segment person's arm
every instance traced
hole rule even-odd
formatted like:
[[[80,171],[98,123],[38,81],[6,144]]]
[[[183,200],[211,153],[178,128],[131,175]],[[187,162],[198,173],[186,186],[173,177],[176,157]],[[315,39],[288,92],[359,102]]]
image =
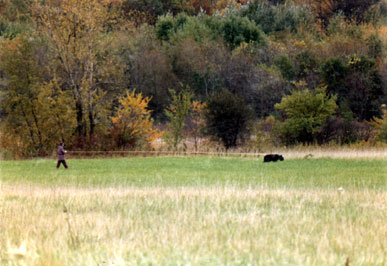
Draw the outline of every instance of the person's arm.
[[[66,152],[62,146],[59,150],[59,154],[62,155],[64,155],[67,151]]]

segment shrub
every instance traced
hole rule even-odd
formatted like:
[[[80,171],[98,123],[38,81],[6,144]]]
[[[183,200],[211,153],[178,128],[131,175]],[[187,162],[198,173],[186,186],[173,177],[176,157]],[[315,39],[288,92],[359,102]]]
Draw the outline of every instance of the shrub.
[[[314,91],[307,89],[293,91],[291,95],[284,97],[280,103],[275,105],[275,108],[281,111],[285,115],[285,120],[280,127],[280,137],[285,144],[290,145],[300,143],[312,143],[317,140],[317,136],[321,131],[327,119],[334,114],[336,107],[336,97],[331,97],[326,94],[325,88],[319,88]]]
[[[142,93],[136,94],[134,90],[130,92],[126,92],[126,95],[119,98],[120,105],[117,110],[116,116],[112,117],[113,126],[111,134],[116,148],[128,148],[133,149],[139,146],[143,145],[147,146],[153,142],[157,138],[161,136],[161,132],[153,128],[153,121],[150,116],[150,111],[147,109],[150,99],[149,97],[142,98]]]
[[[209,98],[206,109],[205,116],[207,127],[207,133],[216,139],[221,141],[226,149],[237,146],[237,141],[239,140],[244,141],[244,134],[247,133],[248,124],[250,120],[251,109],[245,104],[243,99],[224,89],[220,92]]]

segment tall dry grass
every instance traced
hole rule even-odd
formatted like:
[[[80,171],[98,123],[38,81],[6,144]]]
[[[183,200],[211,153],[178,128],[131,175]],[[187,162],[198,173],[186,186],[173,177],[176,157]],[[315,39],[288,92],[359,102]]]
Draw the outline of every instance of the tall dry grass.
[[[32,185],[13,185],[2,183],[0,193],[0,265],[141,265],[145,264],[170,265],[192,264],[190,265],[344,265],[347,260],[353,265],[385,265],[387,261],[387,192],[370,190],[286,189],[267,189],[263,188],[243,189],[232,187],[138,188],[134,187],[114,188],[41,187]]]

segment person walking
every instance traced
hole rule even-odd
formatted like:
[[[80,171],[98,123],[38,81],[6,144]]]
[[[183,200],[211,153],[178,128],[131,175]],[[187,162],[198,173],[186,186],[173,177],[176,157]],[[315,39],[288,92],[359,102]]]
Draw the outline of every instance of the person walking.
[[[67,170],[68,167],[65,160],[65,153],[67,153],[67,151],[63,148],[64,144],[65,143],[61,142],[60,143],[57,150],[58,158],[57,167],[55,168],[59,168],[61,163],[62,163]]]

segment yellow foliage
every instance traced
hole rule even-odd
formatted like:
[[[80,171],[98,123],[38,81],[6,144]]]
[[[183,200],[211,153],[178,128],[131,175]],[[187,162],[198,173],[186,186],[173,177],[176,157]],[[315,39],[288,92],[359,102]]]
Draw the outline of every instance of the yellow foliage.
[[[14,156],[18,156],[45,155],[49,154],[59,141],[66,139],[71,135],[74,127],[73,98],[68,94],[62,91],[58,83],[55,79],[47,83],[43,81],[42,74],[44,70],[37,64],[36,56],[34,48],[28,37],[18,37],[11,40],[3,40],[0,44],[0,67],[6,79],[6,88],[2,95],[3,101],[0,102],[2,110],[5,114],[1,123],[1,146],[5,149],[12,152]],[[5,50],[3,47],[10,48]]]
[[[117,85],[116,81],[122,70],[118,62],[107,47],[112,41],[110,37],[111,28],[118,23],[117,13],[111,12],[110,8],[118,3],[117,1],[107,0],[68,0],[64,1],[48,0],[43,3],[34,0],[31,10],[39,32],[43,35],[55,53],[52,67],[66,90],[71,91],[76,102],[77,136],[82,138],[88,134],[91,141],[97,130],[104,129],[106,118],[106,112],[110,99],[105,92],[111,87]]]
[[[295,47],[301,49],[306,49],[307,47],[307,46],[304,40],[300,40],[302,41],[296,41],[294,44]]]
[[[114,130],[113,134],[117,139],[117,146],[129,146],[133,147],[138,144],[141,140],[152,143],[163,134],[158,130],[153,128],[153,121],[150,115],[151,111],[147,109],[150,100],[149,96],[144,98],[141,93],[136,94],[135,90],[129,92],[127,91],[125,96],[124,96],[119,99],[120,107],[118,108],[116,116],[111,118],[114,126]]]

